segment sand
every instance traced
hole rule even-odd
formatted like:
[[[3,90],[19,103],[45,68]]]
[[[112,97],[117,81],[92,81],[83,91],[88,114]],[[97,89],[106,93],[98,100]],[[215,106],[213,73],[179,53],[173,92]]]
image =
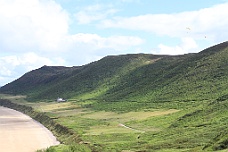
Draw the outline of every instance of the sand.
[[[39,149],[43,149],[49,147],[53,145],[58,145],[59,143],[50,131],[42,125],[28,116],[14,110],[0,106],[0,151],[3,152],[34,152]]]

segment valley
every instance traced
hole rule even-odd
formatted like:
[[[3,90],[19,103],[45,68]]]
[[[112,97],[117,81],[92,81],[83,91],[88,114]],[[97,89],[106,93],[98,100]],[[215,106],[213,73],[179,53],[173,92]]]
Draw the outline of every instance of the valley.
[[[18,79],[0,88],[0,103],[26,113],[42,123],[53,132],[61,143],[60,145],[48,148],[45,152],[75,152],[73,151],[94,152],[158,152],[227,151],[228,145],[228,42],[223,42],[194,54],[188,54],[176,56],[144,54],[130,54],[115,56],[107,56],[95,62],[80,66],[69,67],[55,66],[46,66],[30,71]],[[57,102],[56,98],[64,98],[63,102]]]
[[[204,151],[221,150],[223,149],[221,143],[226,145],[227,135],[227,119],[228,113],[227,108],[228,102],[224,101],[220,102],[216,101],[203,101],[175,102],[175,104],[167,103],[161,103],[158,107],[157,103],[147,103],[147,109],[141,110],[136,110],[122,111],[123,108],[126,109],[123,105],[114,111],[110,110],[108,105],[100,110],[93,109],[93,107],[87,108],[88,104],[92,104],[92,100],[87,102],[74,101],[58,103],[56,102],[43,102],[33,103],[25,101],[23,97],[19,96],[13,97],[1,95],[4,98],[9,98],[14,102],[20,101],[21,104],[32,107],[38,112],[43,113],[51,118],[61,125],[65,126],[74,132],[81,141],[79,143],[75,143],[68,137],[61,137],[60,139],[64,144],[49,148],[50,149],[57,152],[66,151],[77,151],[81,148],[81,151],[140,151]],[[220,136],[222,137],[218,139],[214,138]]]

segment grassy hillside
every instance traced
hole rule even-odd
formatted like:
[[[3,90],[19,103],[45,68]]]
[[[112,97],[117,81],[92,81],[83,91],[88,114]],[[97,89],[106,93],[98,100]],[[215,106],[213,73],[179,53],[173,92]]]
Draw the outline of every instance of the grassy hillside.
[[[80,67],[71,67],[71,68],[59,66],[53,67],[48,66],[44,66],[36,70],[34,70],[23,75],[23,76],[16,80],[4,86],[0,89],[1,91],[2,92],[10,94],[28,94],[32,92],[35,92],[40,89],[39,88],[43,89],[54,83],[62,80],[64,76],[68,76],[72,74],[72,71],[74,71],[78,69]]]
[[[165,100],[163,101],[178,100],[192,100],[217,98],[217,97],[227,93],[228,77],[227,78],[228,66],[228,43],[224,43],[224,44],[207,49],[197,54],[182,56],[170,57],[165,57],[152,64],[149,64],[142,67],[138,68],[124,76],[116,87],[108,90],[107,95],[108,98],[119,99],[135,100],[152,101],[158,101]]]
[[[90,64],[68,70],[67,71],[65,67],[61,72],[52,71],[47,73],[44,69],[44,67],[41,68],[30,72],[26,74],[19,79],[1,88],[0,90],[2,93],[25,94],[31,99],[54,99],[59,96],[67,98],[71,98],[77,95],[87,94],[91,94],[93,92],[94,96],[100,95],[100,94],[114,85],[121,78],[118,78],[122,76],[135,69],[161,57],[161,56],[148,55],[140,54],[134,55],[108,56],[96,62],[90,63]],[[51,69],[56,69],[56,67],[45,67]],[[41,81],[36,81],[36,79],[41,79]],[[36,85],[30,85],[35,84]]]
[[[190,54],[178,56],[167,56],[144,54],[135,54],[115,56],[108,56],[98,61],[83,66],[70,68],[62,67],[45,67],[29,72],[17,80],[1,88],[0,92],[4,93],[21,94],[27,95],[27,100],[36,101],[54,100],[58,97],[69,98],[68,102],[61,103],[51,102],[27,102],[6,96],[0,95],[1,98],[7,98],[16,102],[31,106],[37,111],[49,116],[53,120],[76,134],[82,141],[77,143],[66,138],[62,138],[63,143],[67,144],[49,148],[47,151],[59,152],[63,151],[74,152],[72,151],[117,152],[132,152],[143,151],[148,152],[152,151],[165,152],[185,151],[189,152],[196,151],[227,151],[228,147],[228,64],[228,42],[223,43],[206,49],[196,54]]]
[[[51,67],[45,66],[39,69],[30,72],[13,82],[4,86],[0,90],[1,93],[21,94],[28,95],[29,100],[51,99],[52,100],[58,97],[62,97],[70,99],[79,99],[83,100],[88,99],[93,99],[109,101],[119,101],[119,100],[152,102],[159,101],[188,100],[216,99],[221,96],[227,94],[228,90],[228,61],[228,42],[224,42],[224,43],[214,46],[196,54],[190,54],[178,56],[163,56],[147,54],[134,54],[115,56],[108,56],[98,61],[79,67],[65,68],[67,67]]]

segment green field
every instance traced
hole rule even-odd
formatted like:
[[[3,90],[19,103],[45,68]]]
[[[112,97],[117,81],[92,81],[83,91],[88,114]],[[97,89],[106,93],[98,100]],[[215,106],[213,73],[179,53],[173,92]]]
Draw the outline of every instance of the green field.
[[[102,151],[106,152],[115,151],[125,152],[148,151],[160,151],[164,152],[179,151],[210,151],[221,150],[226,151],[228,138],[227,130],[228,122],[228,100],[217,101],[211,101],[207,100],[203,101],[197,101],[181,102],[177,101],[172,103],[168,102],[160,103],[145,103],[146,106],[140,103],[132,103],[136,105],[130,107],[120,102],[103,104],[103,106],[99,106],[100,103],[96,101],[73,101],[63,103],[49,102],[30,103],[23,100],[22,96],[14,97],[3,97],[15,101],[21,101],[23,104],[31,106],[40,112],[44,113],[52,118],[59,123],[74,131],[82,140],[80,143],[63,144],[58,146],[49,148],[45,151],[52,151],[57,152],[66,151]],[[110,106],[115,107],[113,111]]]

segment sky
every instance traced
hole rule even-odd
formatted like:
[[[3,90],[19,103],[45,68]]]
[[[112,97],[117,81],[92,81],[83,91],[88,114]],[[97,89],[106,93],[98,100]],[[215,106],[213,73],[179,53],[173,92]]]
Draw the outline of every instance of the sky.
[[[206,48],[222,42],[227,41],[228,35],[228,0],[0,0],[0,87],[20,77],[27,72],[38,68],[44,65],[53,66],[80,66],[100,59],[108,55],[133,54],[137,53],[179,55],[189,53],[196,53],[201,51]]]

